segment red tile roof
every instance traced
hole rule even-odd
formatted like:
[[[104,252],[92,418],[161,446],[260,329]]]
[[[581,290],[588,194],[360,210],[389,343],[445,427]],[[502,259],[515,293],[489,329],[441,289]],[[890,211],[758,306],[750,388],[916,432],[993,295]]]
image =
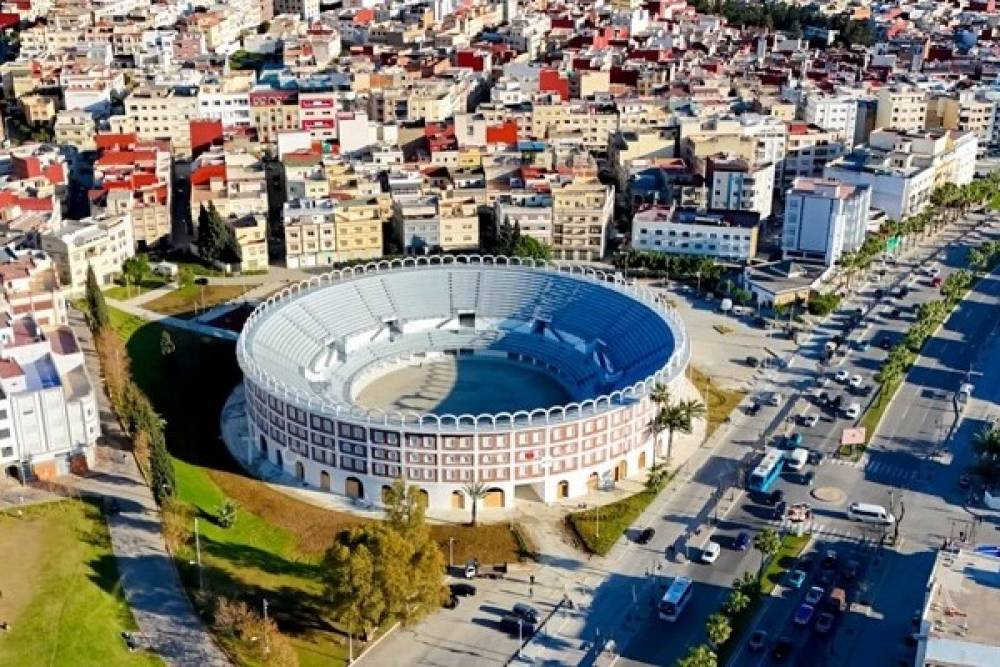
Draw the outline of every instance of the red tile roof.
[[[14,359],[0,359],[0,378],[9,379],[22,376],[24,375],[24,371]]]

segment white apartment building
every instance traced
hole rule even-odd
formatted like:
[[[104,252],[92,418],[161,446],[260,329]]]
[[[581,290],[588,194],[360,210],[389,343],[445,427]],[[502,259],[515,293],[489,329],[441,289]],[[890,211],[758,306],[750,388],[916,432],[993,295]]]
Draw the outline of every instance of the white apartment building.
[[[498,229],[506,223],[513,227],[517,226],[522,235],[532,237],[544,245],[553,246],[553,215],[552,200],[550,196],[545,197],[544,201],[528,201],[520,197],[508,195],[498,197],[494,207],[497,227]]]
[[[801,115],[803,121],[817,126],[833,133],[846,144],[847,149],[852,149],[857,119],[857,100],[851,97],[826,95],[818,91],[809,91],[803,97],[800,103]]]
[[[57,268],[64,291],[68,295],[79,295],[84,293],[88,269],[92,268],[99,285],[110,286],[121,271],[123,262],[136,254],[132,220],[129,214],[110,214],[78,220],[63,220],[60,226],[49,234],[44,235],[41,240],[41,249],[51,256]]]
[[[635,214],[633,222],[633,237],[631,243],[633,249],[670,254],[688,254],[710,256],[733,261],[746,261],[756,255],[759,224],[751,215],[743,224],[724,214],[670,207],[652,207]]]
[[[771,216],[775,182],[775,171],[774,164],[768,163],[755,166],[745,159],[720,155],[709,157],[706,161],[706,172],[707,204],[710,209],[756,212],[762,220]]]
[[[220,76],[216,75],[207,76],[199,86],[198,95],[198,112],[201,118],[221,121],[224,126],[233,126],[246,127],[252,125],[252,120],[249,93],[255,82],[253,72],[243,71],[235,71]]]
[[[931,166],[918,164],[912,155],[893,158],[881,152],[862,148],[827,165],[824,171],[824,178],[851,185],[868,186],[871,190],[871,207],[881,210],[891,219],[901,220],[917,213],[925,206],[935,186],[934,170]]]
[[[614,188],[597,182],[574,182],[553,186],[553,240],[554,256],[559,259],[597,261],[603,258],[605,252],[608,228],[613,216],[614,204]]]
[[[831,180],[800,178],[795,180],[785,196],[785,210],[782,233],[782,249],[784,259],[797,259],[819,261],[830,267],[845,253],[854,251],[861,247],[865,237],[872,194],[871,188],[866,185],[850,185]]]
[[[306,20],[310,20],[319,16],[320,10],[320,0],[273,0],[273,7],[275,16],[282,14],[295,14]]]
[[[93,387],[87,373],[83,355],[72,331],[66,324],[66,307],[51,259],[36,250],[17,254],[6,249],[0,257],[0,354],[0,468],[4,476],[22,481],[33,478],[48,479],[70,472],[84,472],[94,463],[94,446],[100,434],[99,419]],[[34,303],[39,309],[31,312]]]
[[[877,109],[875,129],[884,128],[906,131],[918,131],[924,129],[927,113],[927,94],[919,88],[901,85],[894,85],[880,89],[877,94]]]

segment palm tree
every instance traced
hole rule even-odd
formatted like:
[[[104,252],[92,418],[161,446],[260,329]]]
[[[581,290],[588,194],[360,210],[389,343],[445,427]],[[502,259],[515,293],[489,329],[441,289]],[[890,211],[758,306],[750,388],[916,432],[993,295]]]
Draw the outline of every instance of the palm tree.
[[[992,481],[1000,477],[1000,426],[989,426],[983,428],[974,435],[972,443],[974,451],[979,459],[980,471],[985,479]]]
[[[732,633],[732,628],[728,617],[721,613],[714,613],[708,617],[706,624],[706,634],[709,641],[716,650],[729,639]]]
[[[476,527],[477,517],[478,502],[487,496],[487,486],[482,481],[474,481],[464,485],[464,491],[470,498],[472,502],[471,511],[471,525]]]
[[[735,616],[748,607],[751,603],[751,599],[747,594],[740,590],[733,590],[729,596],[724,606],[725,612],[731,616]]]
[[[665,407],[669,406],[670,402],[670,397],[669,388],[665,385],[661,383],[656,383],[653,388],[650,395],[651,399],[658,409],[656,417],[649,423],[648,428],[654,438],[652,467],[656,467],[656,458],[660,444],[659,436],[667,427],[661,418]]]
[[[761,555],[761,563],[759,568],[758,579],[763,578],[764,569],[767,562],[771,558],[780,550],[781,544],[781,540],[776,530],[770,527],[764,529],[755,536],[753,542],[753,546]]]
[[[669,462],[672,458],[672,446],[675,432],[690,433],[692,429],[692,425],[691,418],[681,404],[667,406],[661,411],[660,416],[668,432],[668,444],[666,457]]]
[[[707,415],[707,409],[704,403],[696,399],[681,400],[680,405],[690,421],[703,418]]]
[[[699,645],[691,648],[686,656],[677,661],[677,667],[717,667],[718,663],[716,654],[708,647],[703,645]]]

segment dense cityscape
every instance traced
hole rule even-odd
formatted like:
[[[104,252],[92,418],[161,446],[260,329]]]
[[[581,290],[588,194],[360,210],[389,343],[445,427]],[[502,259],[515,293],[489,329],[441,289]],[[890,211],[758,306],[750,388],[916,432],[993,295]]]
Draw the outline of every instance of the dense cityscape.
[[[0,0],[0,666],[477,666],[534,665],[714,667],[996,667],[1000,662],[1000,186],[1000,20],[994,0],[902,3],[704,0],[228,0]]]

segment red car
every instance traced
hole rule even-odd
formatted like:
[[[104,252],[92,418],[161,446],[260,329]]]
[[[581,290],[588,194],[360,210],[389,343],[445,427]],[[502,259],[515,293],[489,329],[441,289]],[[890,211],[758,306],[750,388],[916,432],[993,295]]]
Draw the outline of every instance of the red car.
[[[938,276],[932,279],[931,285],[936,288],[941,286],[943,284],[943,280],[941,276]]]

